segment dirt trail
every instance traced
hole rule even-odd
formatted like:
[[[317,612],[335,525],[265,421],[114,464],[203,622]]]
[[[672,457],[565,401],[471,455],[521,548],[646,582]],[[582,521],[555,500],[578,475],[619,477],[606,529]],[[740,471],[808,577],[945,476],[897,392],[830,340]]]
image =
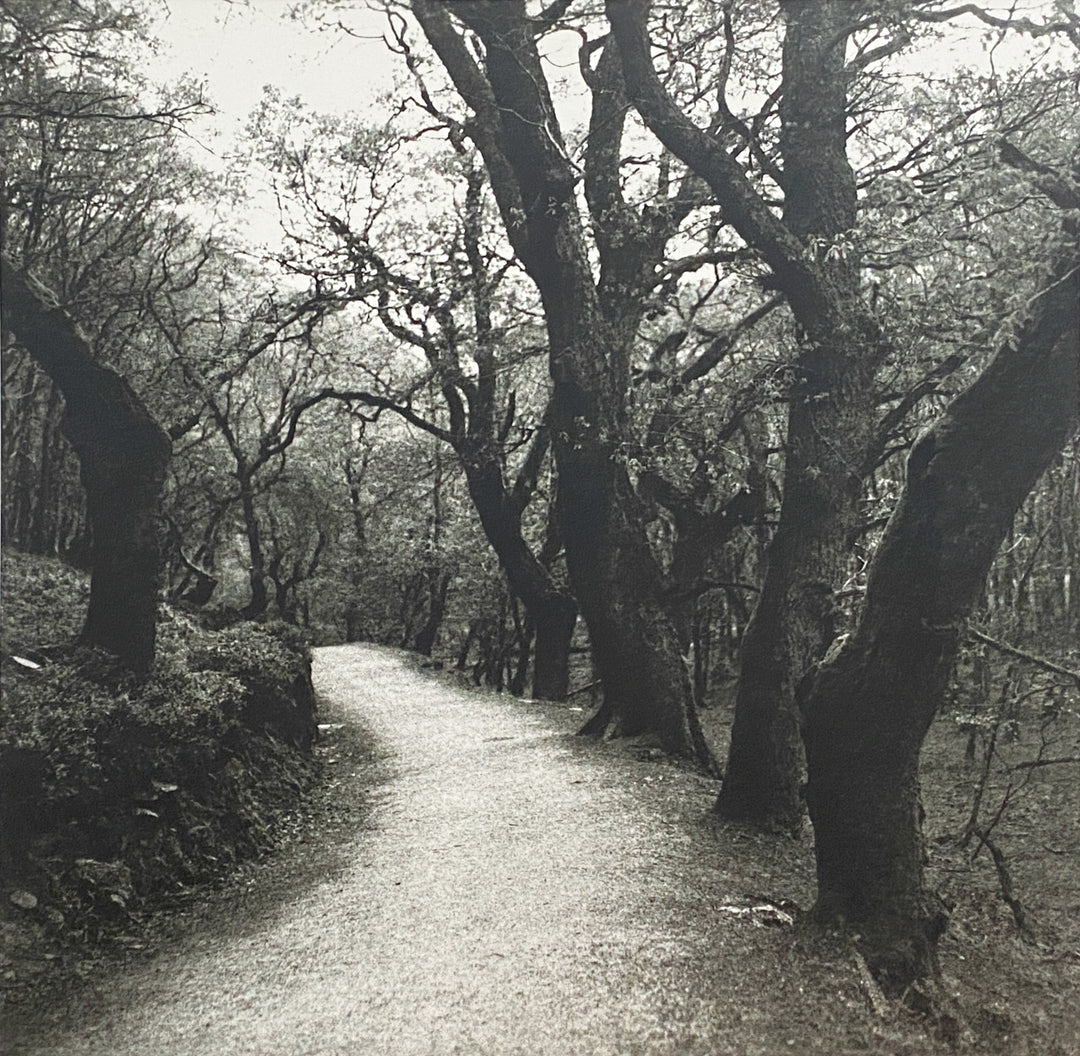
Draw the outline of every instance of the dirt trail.
[[[798,950],[788,927],[768,927],[740,909],[755,899],[744,870],[731,873],[707,819],[714,784],[671,765],[598,750],[568,735],[577,716],[562,709],[459,691],[425,675],[400,654],[367,646],[317,650],[316,683],[346,721],[353,715],[376,735],[383,762],[336,776],[343,799],[367,796],[364,822],[331,826],[321,845],[295,847],[273,863],[249,895],[151,957],[90,986],[34,1023],[11,1022],[3,1054],[153,1056],[360,1056],[702,1054],[839,1053],[856,1049],[899,1052],[869,1021],[854,972],[838,993],[831,968],[829,994],[812,992],[813,958]]]

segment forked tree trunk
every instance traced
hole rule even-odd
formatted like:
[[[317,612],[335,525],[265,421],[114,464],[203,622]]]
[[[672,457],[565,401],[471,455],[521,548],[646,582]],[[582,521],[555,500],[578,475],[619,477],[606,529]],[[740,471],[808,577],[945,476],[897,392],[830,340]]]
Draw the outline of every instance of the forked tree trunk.
[[[137,673],[145,673],[153,662],[161,565],[159,499],[171,453],[171,441],[123,378],[95,362],[89,344],[66,313],[50,303],[48,297],[5,259],[2,270],[4,308],[10,329],[61,390],[65,398],[64,430],[79,459],[92,533],[92,573],[90,603],[80,642],[112,652]]]
[[[413,0],[412,9],[473,115],[468,131],[482,154],[508,237],[543,299],[553,385],[552,408],[553,447],[559,472],[558,517],[573,591],[589,630],[596,669],[603,681],[604,705],[585,731],[624,736],[650,735],[667,751],[713,766],[692,702],[690,684],[662,598],[660,569],[648,543],[644,510],[631,485],[622,454],[629,340],[639,315],[626,310],[619,318],[607,318],[592,272],[575,195],[578,174],[565,147],[537,47],[534,23],[521,0],[444,5],[426,0]],[[448,10],[463,20],[484,44],[483,68],[449,19]]]
[[[941,701],[966,620],[983,589],[991,565],[1018,508],[1077,425],[1080,408],[1080,287],[1074,254],[1057,269],[1054,283],[1034,301],[1036,314],[1012,346],[1001,350],[982,375],[917,442],[908,459],[905,488],[872,564],[864,609],[854,634],[836,657],[821,667],[804,703],[809,807],[815,833],[818,882],[817,918],[830,926],[843,921],[857,933],[870,966],[889,993],[897,993],[916,978],[936,972],[935,944],[945,922],[939,902],[924,886],[918,772],[920,746]]]
[[[697,127],[676,105],[655,72],[646,25],[651,0],[608,0],[606,11],[623,58],[626,82],[636,109],[661,142],[709,184],[730,223],[771,268],[777,288],[784,293],[804,339],[794,371],[785,454],[784,496],[780,524],[770,546],[762,593],[743,642],[735,722],[724,783],[717,808],[723,815],[770,829],[794,829],[801,821],[799,734],[794,691],[808,665],[820,656],[832,633],[833,592],[855,515],[862,469],[874,430],[872,386],[876,368],[889,350],[876,320],[860,300],[858,259],[839,239],[856,224],[856,184],[846,153],[846,97],[845,42],[851,30],[851,5],[846,0],[786,1],[781,144],[784,166],[785,209],[783,223],[774,215],[740,165],[715,136]]]
[[[787,423],[783,493],[778,527],[768,547],[761,593],[742,640],[735,713],[726,773],[716,808],[721,815],[770,830],[798,830],[802,821],[803,756],[795,691],[806,671],[821,658],[834,636],[837,607],[833,592],[842,579],[857,518],[861,484],[859,473],[877,420],[873,382],[876,355],[857,324],[859,289],[857,261],[848,253],[820,264],[843,311],[819,317],[805,311],[800,320],[808,334],[797,361]],[[788,1],[781,5],[787,22],[784,45],[781,148],[785,172],[785,223],[803,243],[840,236],[856,224],[855,178],[846,154],[847,80],[845,48],[851,17],[848,0],[822,0],[809,4]]]
[[[709,770],[714,766],[692,700],[692,690],[675,629],[663,603],[661,573],[644,532],[644,511],[616,454],[592,438],[592,444],[575,443],[573,427],[559,425],[557,401],[556,429],[565,435],[560,460],[559,503],[565,505],[560,521],[570,574],[589,633],[595,670],[602,684],[603,704],[581,732],[612,737],[653,736],[667,752],[695,759]],[[597,418],[578,416],[576,428]]]

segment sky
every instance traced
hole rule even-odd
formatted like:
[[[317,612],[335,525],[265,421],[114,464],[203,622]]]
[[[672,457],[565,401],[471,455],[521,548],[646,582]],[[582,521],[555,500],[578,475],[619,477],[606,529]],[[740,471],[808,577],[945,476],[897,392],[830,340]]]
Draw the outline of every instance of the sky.
[[[378,96],[392,88],[395,74],[402,73],[403,62],[390,52],[381,38],[387,27],[384,13],[369,9],[364,0],[354,0],[335,16],[346,20],[353,34],[289,17],[296,0],[163,0],[163,14],[152,30],[161,47],[148,62],[148,72],[155,81],[171,81],[187,74],[205,85],[205,94],[217,112],[193,126],[193,148],[209,168],[228,155],[267,85],[275,85],[286,97],[299,95],[312,110],[337,114],[373,107]],[[966,18],[966,32],[937,54],[919,53],[912,72],[944,71],[958,65],[987,64],[985,28]],[[1052,13],[1054,0],[1011,0],[1016,12],[1040,18]],[[563,43],[551,45],[564,54],[557,64],[574,64],[577,39],[573,34],[560,34]],[[1016,40],[995,50],[995,61],[1007,63],[1014,42],[1022,52],[1031,41]],[[265,203],[255,206],[255,226],[267,235],[270,222]]]
[[[381,37],[386,30],[385,15],[367,9],[362,0],[342,14],[355,36],[289,17],[296,0],[165,0],[151,31],[159,46],[146,63],[146,73],[153,82],[172,82],[187,77],[204,85],[204,97],[215,112],[188,123],[188,145],[197,162],[215,172],[224,168],[266,86],[277,87],[285,97],[300,95],[308,106],[320,112],[340,114],[373,106],[378,95],[391,89],[403,63],[388,50]],[[231,215],[231,225],[243,242],[256,246],[274,243],[280,236],[269,178],[261,180],[253,170],[248,187],[249,201],[240,214]]]
[[[362,109],[392,85],[393,71],[402,69],[401,59],[389,53],[381,38],[386,28],[385,16],[357,0],[340,13],[357,36],[288,17],[297,0],[164,0],[166,12],[154,27],[163,49],[153,57],[150,72],[157,78],[169,80],[188,73],[205,82],[208,95],[221,112],[211,125],[224,133],[241,127],[268,83],[280,87],[286,95],[301,95],[313,109],[334,113]],[[980,63],[980,27],[968,20],[969,35],[939,56],[920,54],[919,63],[944,69],[966,60]],[[1017,12],[1043,18],[1053,10],[1052,0],[1011,0]]]
[[[287,95],[301,95],[313,109],[333,113],[361,110],[392,85],[394,72],[400,69],[400,59],[389,53],[381,38],[387,24],[383,15],[366,9],[360,0],[347,15],[350,27],[363,36],[352,36],[288,17],[295,0],[169,0],[166,13],[155,23],[153,31],[161,46],[148,71],[157,79],[171,80],[187,74],[206,84],[207,96],[220,113],[208,125],[225,134],[240,128],[260,99],[264,85],[276,85]]]

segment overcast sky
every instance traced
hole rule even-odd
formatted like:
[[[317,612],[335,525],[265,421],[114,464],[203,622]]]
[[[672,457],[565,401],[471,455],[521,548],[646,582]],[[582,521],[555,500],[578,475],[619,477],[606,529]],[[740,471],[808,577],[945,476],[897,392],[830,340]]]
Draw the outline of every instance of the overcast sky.
[[[288,17],[297,0],[168,0],[168,13],[154,27],[163,46],[150,71],[155,78],[172,79],[186,72],[206,81],[209,96],[221,110],[220,126],[241,123],[257,103],[265,84],[276,84],[288,95],[301,95],[313,109],[335,112],[364,109],[380,91],[389,88],[401,61],[389,53],[380,38],[386,27],[384,15],[367,9],[364,0],[358,0],[340,15],[360,37],[329,29],[320,30]],[[963,18],[953,27],[969,31],[938,56],[920,54],[920,66],[945,69],[962,61],[980,65],[985,59],[983,26]],[[1012,0],[1012,8],[1038,18],[1052,14],[1053,0]]]
[[[295,0],[167,0],[167,13],[155,24],[154,33],[162,45],[147,71],[154,81],[171,81],[188,74],[205,84],[207,96],[219,112],[192,129],[197,140],[219,159],[227,155],[267,84],[276,86],[287,96],[299,95],[310,108],[331,113],[360,112],[373,105],[378,95],[392,88],[394,76],[403,69],[400,58],[391,54],[381,38],[386,29],[385,15],[368,9],[364,0],[358,0],[339,13],[355,35],[289,18]],[[980,66],[988,73],[987,28],[965,18],[952,28],[950,44],[934,53],[923,50],[911,60],[914,75],[931,70],[943,73],[958,65]],[[1016,37],[992,50],[999,69],[1028,50],[1031,38]],[[578,39],[572,34],[559,34],[561,40],[548,42],[558,52],[557,65],[574,65]],[[1053,0],[1011,0],[1014,9],[1041,20],[1053,12]],[[262,234],[267,234],[265,221],[257,222]],[[215,167],[206,155],[200,160]],[[265,211],[267,203],[252,206]]]
[[[167,0],[167,7],[152,28],[160,47],[147,64],[147,74],[154,82],[171,82],[187,75],[205,86],[205,99],[215,107],[214,115],[191,122],[189,144],[198,162],[214,170],[224,164],[267,85],[278,87],[287,98],[298,94],[314,110],[333,113],[362,112],[382,93],[391,88],[401,60],[390,53],[381,38],[386,28],[385,16],[366,9],[363,0],[343,15],[358,36],[314,26],[288,17],[295,0]],[[269,192],[269,183],[252,171],[248,188],[250,200],[240,214],[229,217],[243,240],[254,244],[277,240],[277,209]]]
[[[246,3],[223,0],[168,0],[168,13],[154,25],[154,33],[163,46],[150,71],[155,78],[174,79],[186,73],[206,83],[208,97],[221,112],[216,123],[223,131],[242,123],[256,105],[266,84],[278,85],[287,95],[301,95],[312,108],[322,111],[362,110],[381,91],[389,88],[400,61],[388,51],[381,39],[386,24],[383,15],[366,10],[361,0],[348,15],[349,26],[365,36],[360,38],[337,31],[317,29],[288,17],[295,0],[250,0]]]

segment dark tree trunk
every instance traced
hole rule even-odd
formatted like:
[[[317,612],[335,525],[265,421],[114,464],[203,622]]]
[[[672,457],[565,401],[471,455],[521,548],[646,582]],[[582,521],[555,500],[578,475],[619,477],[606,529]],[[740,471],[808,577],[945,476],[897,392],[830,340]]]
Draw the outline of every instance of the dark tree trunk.
[[[533,620],[527,613],[523,614],[517,599],[511,597],[511,614],[513,619],[515,640],[515,657],[507,662],[512,671],[508,683],[509,690],[513,695],[521,697],[525,695],[530,661],[532,657],[535,632]]]
[[[297,624],[299,603],[296,593],[294,584],[287,581],[274,583],[275,603],[276,611],[281,620],[286,623]]]
[[[555,701],[565,700],[569,691],[569,664],[571,644],[577,621],[577,607],[573,599],[567,597],[533,610],[530,614],[534,631],[534,662],[532,686],[532,696],[537,699]]]
[[[442,453],[440,445],[436,440],[433,450],[433,463],[434,473],[431,492],[432,510],[428,523],[429,533],[427,542],[431,560],[420,569],[418,594],[426,591],[426,603],[420,602],[425,614],[423,622],[412,640],[411,648],[422,655],[430,657],[446,612],[447,600],[452,573],[441,566],[442,541],[445,522],[443,495],[444,477]]]
[[[657,735],[665,748],[693,757],[700,732],[690,702],[690,685],[674,627],[661,601],[661,575],[643,530],[644,516],[624,470],[594,438],[592,459],[583,447],[568,443],[560,461],[559,502],[563,509],[560,519],[568,566],[588,629],[595,667],[603,689],[603,704],[583,732],[613,736]]]
[[[346,607],[345,616],[346,632],[345,639],[347,643],[366,641],[368,634],[363,613],[359,605],[354,601],[350,601]]]
[[[802,342],[790,398],[781,520],[769,549],[763,589],[743,642],[736,720],[719,812],[768,829],[793,829],[800,824],[803,809],[799,793],[801,751],[794,691],[804,670],[819,657],[830,640],[834,607],[832,592],[844,561],[869,446],[876,439],[872,381],[889,348],[875,317],[859,299],[858,262],[850,248],[831,243],[855,225],[856,185],[846,154],[846,85],[844,52],[852,8],[843,0],[782,3],[786,19],[782,110],[785,210],[783,222],[773,214],[741,166],[714,136],[696,127],[672,100],[654,70],[646,28],[649,0],[609,0],[606,10],[622,54],[627,84],[644,122],[670,150],[709,183],[730,223],[770,268],[799,325]]]
[[[761,594],[743,638],[733,728],[725,778],[716,808],[723,816],[767,829],[798,830],[802,821],[803,752],[795,696],[799,681],[833,641],[837,608],[833,593],[846,567],[861,491],[860,473],[876,422],[873,382],[874,360],[855,321],[858,315],[849,310],[832,318],[804,315],[801,321],[814,323],[796,364],[796,380],[789,398],[783,494],[778,527],[768,548]],[[838,236],[854,226],[856,213],[855,180],[846,155],[847,75],[844,70],[845,30],[850,23],[850,3],[822,0],[816,4],[783,3],[787,25],[783,54],[782,149],[785,165],[785,223],[801,241]],[[850,258],[822,264],[838,303],[859,303],[857,262]]]
[[[413,650],[425,656],[430,656],[446,613],[448,592],[452,576],[449,572],[441,572],[433,568],[428,571],[428,598],[427,615],[413,642]]]
[[[170,440],[123,378],[94,362],[89,344],[62,309],[57,308],[5,259],[3,265],[4,307],[10,329],[57,385],[65,397],[64,431],[79,458],[92,532],[92,575],[90,603],[80,641],[115,654],[137,673],[145,673],[153,662],[157,616],[157,598],[161,566],[159,499],[171,453]]]
[[[245,534],[249,551],[249,568],[248,572],[250,595],[249,602],[242,611],[245,619],[254,620],[264,616],[270,603],[265,555],[262,544],[262,535],[255,504],[252,475],[244,465],[238,465],[237,472]]]
[[[710,619],[702,610],[701,601],[710,568],[740,525],[751,524],[762,518],[766,502],[764,474],[752,467],[748,477],[748,488],[732,496],[717,509],[707,510],[702,506],[707,495],[678,489],[658,474],[648,473],[642,475],[639,486],[645,497],[660,504],[672,515],[675,531],[671,562],[665,578],[666,605],[683,655],[693,655],[693,691],[695,703],[699,706],[703,703],[708,679]]]
[[[476,114],[469,131],[483,156],[510,242],[539,291],[545,311],[553,385],[552,412],[553,447],[559,472],[558,516],[573,591],[589,630],[596,668],[604,684],[604,705],[583,732],[622,736],[649,735],[667,751],[714,766],[701,732],[676,637],[663,605],[660,569],[649,547],[643,506],[635,494],[621,455],[628,373],[627,342],[636,329],[642,302],[600,295],[593,277],[574,193],[577,175],[564,145],[524,2],[454,4],[452,9],[485,44],[484,69],[479,67],[441,4],[414,0],[413,10],[463,98]],[[615,238],[600,249],[606,260],[600,286],[613,292],[615,272],[624,277],[611,252]],[[635,275],[650,274],[651,265],[635,254]]]
[[[979,379],[919,438],[908,459],[905,488],[872,564],[864,609],[854,633],[835,658],[821,666],[804,702],[809,807],[815,833],[818,880],[817,916],[829,926],[844,920],[858,934],[869,964],[891,994],[936,969],[935,943],[944,921],[937,899],[924,888],[917,759],[923,739],[942,699],[966,620],[983,591],[989,569],[1021,503],[1077,425],[1080,408],[1080,287],[1074,255],[1056,271],[1056,282],[1033,301],[1037,313],[1011,347],[1001,350]]]
[[[559,585],[548,568],[538,559],[522,535],[521,507],[507,489],[500,464],[489,444],[473,451],[463,443],[460,453],[469,491],[486,536],[499,559],[511,590],[524,604],[537,629],[532,695],[538,699],[564,700],[569,688],[569,650],[577,615],[577,605],[569,593]]]
[[[180,600],[196,607],[203,607],[209,604],[210,600],[218,585],[219,581],[215,576],[200,569],[195,569],[193,573],[194,577],[194,583],[187,587],[180,596]]]
[[[588,628],[595,668],[603,687],[603,704],[581,732],[611,737],[654,736],[666,752],[694,759],[712,771],[715,765],[701,729],[676,631],[667,612],[662,573],[646,534],[646,512],[631,483],[617,446],[622,424],[611,411],[620,404],[616,397],[604,393],[603,379],[579,356],[587,332],[592,331],[591,347],[602,347],[603,320],[595,314],[591,328],[566,319],[564,307],[573,297],[567,288],[559,298],[563,306],[549,305],[548,316],[553,349],[555,451],[559,470],[558,509],[561,534],[574,593]],[[590,280],[583,260],[583,271],[574,281],[568,272],[560,277],[578,287]]]

